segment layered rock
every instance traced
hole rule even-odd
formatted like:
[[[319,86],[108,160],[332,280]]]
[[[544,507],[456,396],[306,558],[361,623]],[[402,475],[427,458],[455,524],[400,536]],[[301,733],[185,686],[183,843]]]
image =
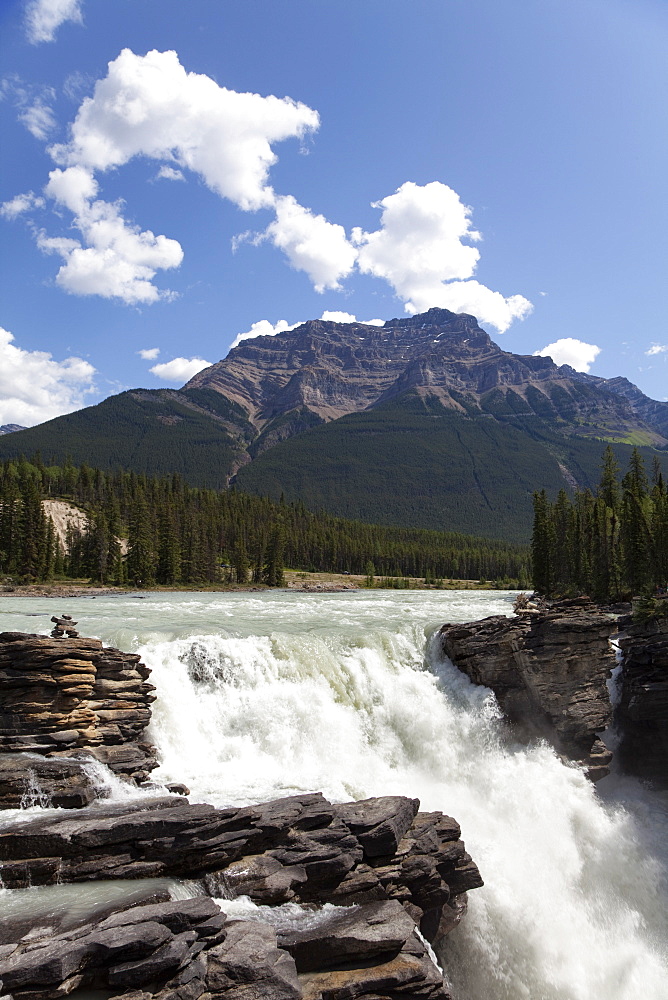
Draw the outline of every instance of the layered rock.
[[[619,636],[619,644],[623,654],[623,663],[620,700],[615,712],[615,721],[621,734],[621,739],[618,751],[620,761],[626,771],[668,787],[668,617],[630,626]]]
[[[0,832],[0,877],[7,888],[102,879],[145,878],[161,876],[204,878],[212,895],[247,895],[259,904],[332,902],[344,905],[390,899],[401,902],[416,920],[440,918],[440,908],[469,889],[482,885],[479,871],[465,850],[456,821],[440,813],[418,813],[418,801],[394,796],[341,805],[331,804],[321,794],[309,794],[241,808],[218,809],[210,805],[192,805],[176,795],[130,803],[100,803],[90,809],[23,820]]]
[[[542,609],[530,608],[518,611],[517,617],[494,616],[472,623],[442,626],[441,632],[443,649],[455,665],[474,681],[493,690],[504,713],[520,736],[546,738],[562,753],[586,766],[590,777],[596,780],[607,774],[611,756],[597,736],[611,723],[613,713],[606,684],[617,662],[609,639],[617,630],[617,616],[599,609],[585,599],[555,603]]]
[[[153,750],[142,738],[150,718],[150,705],[155,699],[154,686],[146,681],[150,672],[139,656],[103,646],[100,640],[86,638],[58,639],[15,632],[0,633],[0,754],[30,753],[56,759],[83,750],[119,774],[138,781],[143,781],[157,764]],[[16,803],[4,800],[5,807]]]
[[[128,1000],[197,1000],[204,996],[235,1000],[320,1000],[407,997],[448,1000],[441,972],[430,959],[417,927],[436,940],[464,910],[465,891],[483,884],[477,869],[466,852],[457,822],[441,813],[420,813],[418,800],[393,796],[337,805],[314,793],[238,809],[218,809],[171,797],[128,803],[97,804],[88,809],[18,822],[0,834],[0,876],[7,888],[116,878],[137,879],[163,874],[198,878],[212,896],[249,896],[258,906],[251,921],[226,918],[211,899],[150,903],[143,900],[120,913],[103,913],[84,925],[25,931],[25,919],[5,921],[0,942],[0,992],[17,1000],[56,1000],[79,986],[112,990]],[[294,904],[285,921],[275,906]]]
[[[441,974],[428,955],[413,922],[398,903],[389,901],[321,913],[305,912],[303,925],[293,919],[287,928],[276,927],[262,920],[230,920],[211,899],[198,898],[184,901],[144,905],[105,917],[101,921],[55,935],[45,931],[0,947],[0,982],[4,997],[11,993],[13,1000],[56,1000],[79,986],[105,989],[126,1000],[198,1000],[202,996],[239,1000],[315,1000],[362,997],[411,997],[426,1000],[449,1000]]]

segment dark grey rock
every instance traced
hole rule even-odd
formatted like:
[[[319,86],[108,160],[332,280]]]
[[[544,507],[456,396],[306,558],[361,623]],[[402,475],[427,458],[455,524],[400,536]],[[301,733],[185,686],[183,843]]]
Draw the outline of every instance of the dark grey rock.
[[[360,841],[367,857],[375,857],[392,854],[396,851],[399,842],[409,828],[419,808],[419,801],[401,796],[386,796],[344,804],[337,807],[337,814]]]
[[[17,808],[33,805],[51,806],[67,808],[82,808],[94,801],[98,793],[94,783],[86,770],[83,762],[63,757],[43,757],[34,753],[0,753],[0,809]]]
[[[294,959],[299,973],[328,968],[346,962],[356,962],[375,959],[382,955],[390,957],[399,953],[415,929],[415,924],[398,901],[383,901],[348,908],[333,907],[319,914],[317,918],[307,922],[302,926],[292,926],[288,929],[278,931],[278,944],[290,952]]]
[[[220,996],[228,1000],[301,1000],[302,994],[294,961],[287,952],[278,948],[274,929],[267,924],[254,921],[236,921],[228,923],[228,931],[225,941],[207,952],[207,989],[214,996]]]
[[[606,682],[617,663],[609,639],[617,629],[617,615],[600,610],[585,600],[548,603],[544,608],[523,610],[514,618],[495,616],[466,624],[444,625],[441,630],[443,648],[454,664],[474,681],[493,690],[505,715],[520,736],[547,739],[563,754],[586,765],[599,733],[606,729],[613,716]],[[592,777],[602,777],[606,765],[592,764]]]

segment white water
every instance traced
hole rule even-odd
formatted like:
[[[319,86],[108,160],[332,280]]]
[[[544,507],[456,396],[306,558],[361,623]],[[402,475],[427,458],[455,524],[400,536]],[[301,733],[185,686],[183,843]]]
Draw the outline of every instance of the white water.
[[[668,882],[666,874],[667,799],[631,780],[612,776],[593,788],[576,768],[564,766],[546,745],[524,748],[508,745],[493,695],[472,685],[442,657],[430,636],[439,624],[511,612],[511,595],[477,592],[380,592],[327,595],[276,593],[219,595],[147,595],[144,600],[125,598],[67,601],[63,609],[79,620],[82,634],[96,634],[114,646],[141,651],[158,689],[152,732],[163,762],[158,777],[186,782],[193,799],[232,805],[315,789],[336,800],[392,793],[419,796],[423,809],[441,809],[459,819],[467,847],[482,871],[486,886],[470,893],[468,915],[449,936],[442,958],[460,1000],[665,1000],[668,996]],[[46,631],[55,605],[45,599],[0,599],[0,628]]]

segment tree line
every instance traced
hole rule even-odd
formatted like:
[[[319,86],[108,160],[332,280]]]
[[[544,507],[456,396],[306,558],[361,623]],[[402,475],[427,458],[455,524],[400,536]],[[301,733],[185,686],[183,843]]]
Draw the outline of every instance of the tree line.
[[[553,504],[543,491],[534,494],[534,517],[532,545],[533,585],[536,591],[548,597],[587,594],[602,600],[618,600],[660,589],[664,592],[668,584],[668,495],[658,460],[654,460],[651,476],[647,474],[642,457],[635,448],[631,454],[627,471],[620,482],[620,468],[609,445],[603,456],[601,479],[595,492],[577,490],[572,499],[562,490]]]
[[[0,466],[0,573],[23,582],[88,578],[96,583],[137,586],[257,582],[279,587],[283,582],[283,569],[363,574],[370,562],[379,576],[498,580],[507,586],[529,586],[529,547],[453,533],[372,525],[308,511],[301,502],[288,504],[230,490],[221,492],[188,486],[179,476],[152,477],[124,471],[110,473],[83,465],[44,466],[39,458],[8,460]],[[62,545],[42,501],[61,498],[84,510],[88,522],[85,531],[71,525]]]

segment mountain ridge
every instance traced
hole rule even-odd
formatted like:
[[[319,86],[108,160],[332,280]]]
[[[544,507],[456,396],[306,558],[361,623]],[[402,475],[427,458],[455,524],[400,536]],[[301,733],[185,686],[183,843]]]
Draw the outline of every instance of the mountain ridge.
[[[605,443],[611,442],[623,466],[636,444],[649,459],[658,456],[668,474],[668,404],[650,399],[624,378],[603,379],[555,364],[550,358],[504,352],[470,316],[436,308],[418,316],[389,320],[382,327],[315,320],[279,334],[242,341],[227,357],[194,376],[182,389],[131,389],[88,408],[0,438],[0,459],[41,452],[44,461],[70,459],[107,469],[123,468],[155,475],[181,474],[190,484],[224,489],[232,484],[248,492],[303,502],[312,508],[371,522],[459,531],[524,542],[531,531],[531,494],[535,491],[595,487]]]

